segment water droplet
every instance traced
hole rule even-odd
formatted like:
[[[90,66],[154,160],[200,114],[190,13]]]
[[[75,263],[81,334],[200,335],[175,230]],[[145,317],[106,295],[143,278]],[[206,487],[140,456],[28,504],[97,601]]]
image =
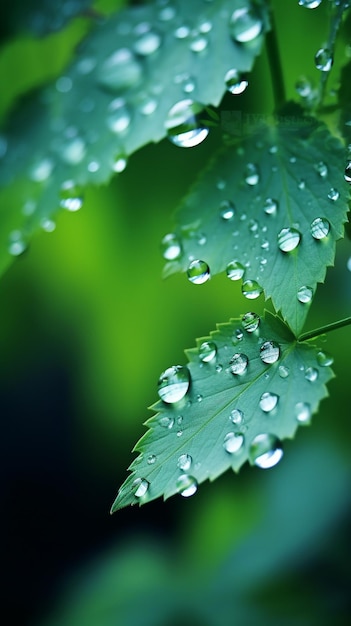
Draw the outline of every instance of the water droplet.
[[[53,170],[54,165],[53,161],[49,158],[44,158],[33,165],[29,173],[30,178],[35,182],[43,182],[47,180],[50,176]]]
[[[192,462],[192,457],[188,454],[183,454],[179,456],[177,463],[177,467],[184,472],[189,470],[191,466]]]
[[[257,281],[248,279],[243,282],[242,287],[242,294],[248,299],[254,299],[258,298],[261,294],[263,290],[261,286],[259,285]]]
[[[190,99],[186,99],[178,102],[169,110],[165,125],[167,132],[167,137],[171,142],[180,147],[193,147],[201,143],[208,135],[208,128],[204,127],[199,121],[198,116],[202,109],[202,106]]]
[[[302,402],[298,402],[295,406],[295,415],[297,420],[301,423],[306,423],[310,421],[311,415],[311,408],[309,403]]]
[[[211,341],[205,341],[200,345],[199,352],[199,357],[202,362],[206,362],[206,363],[211,361],[216,357],[217,351],[217,347],[215,343]]]
[[[155,464],[156,460],[156,455],[152,454],[148,456],[147,461],[148,464],[151,465]]]
[[[218,373],[222,372],[223,368],[222,364],[217,364],[219,365],[216,365],[215,369],[217,373]]]
[[[345,169],[344,176],[345,181],[349,183],[351,183],[351,160],[347,165]]]
[[[302,178],[298,183],[298,187],[300,190],[304,190],[306,186],[306,184],[304,180]]]
[[[259,174],[258,169],[256,165],[252,163],[248,163],[246,166],[245,171],[245,182],[250,186],[254,186],[258,184],[259,180]]]
[[[19,256],[25,252],[27,248],[27,244],[24,239],[22,232],[18,230],[15,230],[10,233],[9,237],[8,248],[8,252],[13,256]]]
[[[346,265],[347,269],[347,270],[351,272],[351,257],[349,257],[349,258]]]
[[[62,184],[60,192],[60,207],[72,212],[78,211],[82,207],[83,203],[83,194],[82,189],[71,180],[67,180]]]
[[[283,365],[280,365],[278,369],[279,375],[280,377],[284,379],[288,377],[289,375],[289,368]]]
[[[242,449],[244,442],[244,436],[239,433],[230,432],[224,436],[223,446],[227,453],[233,454],[238,452]]]
[[[264,392],[261,396],[259,403],[260,408],[265,412],[271,412],[276,406],[278,402],[279,396],[276,394],[269,392]]]
[[[170,21],[176,16],[176,8],[171,5],[165,5],[159,12],[159,18],[160,20],[165,22]]]
[[[257,12],[252,8],[244,7],[235,10],[232,14],[229,23],[230,36],[237,42],[244,43],[250,42],[256,38],[262,31],[262,22]]]
[[[92,173],[96,173],[100,168],[100,164],[98,161],[94,160],[93,160],[89,162],[87,167],[88,171]]]
[[[328,167],[322,160],[315,165],[315,169],[321,178],[326,178],[328,174]]]
[[[174,419],[167,416],[166,416],[159,418],[159,423],[163,428],[172,429],[174,425]]]
[[[235,345],[240,341],[243,339],[244,335],[242,330],[240,329],[242,328],[237,328],[234,333],[233,336],[233,344]]]
[[[142,478],[138,478],[133,482],[132,486],[134,489],[134,496],[138,498],[143,498],[146,494],[148,490],[149,486],[149,482],[146,479]]]
[[[315,65],[318,70],[325,72],[329,72],[333,64],[333,59],[332,52],[327,48],[322,48],[317,51],[317,52],[315,56]]]
[[[317,361],[320,366],[323,367],[331,366],[333,364],[334,360],[332,356],[327,352],[323,351],[319,351],[317,354]]]
[[[76,68],[78,72],[82,75],[87,75],[91,73],[95,67],[97,62],[96,61],[93,57],[85,57],[78,61]]]
[[[210,276],[210,269],[206,262],[201,260],[196,259],[191,262],[188,267],[187,274],[189,281],[195,284],[202,284],[209,280]]]
[[[204,35],[198,34],[194,34],[189,44],[189,48],[194,52],[198,53],[202,52],[207,48],[208,44],[208,39]]]
[[[306,304],[311,302],[313,297],[313,290],[311,287],[307,286],[303,285],[305,286],[300,287],[297,293],[297,298],[301,303]]]
[[[56,228],[56,223],[52,220],[49,218],[42,218],[40,222],[40,225],[42,229],[46,232],[53,232]]]
[[[279,360],[280,354],[280,347],[276,342],[272,341],[266,341],[261,345],[260,350],[260,357],[263,363],[268,364],[272,364]]]
[[[183,39],[187,38],[190,34],[190,27],[185,24],[182,24],[182,25],[176,28],[174,32],[175,37],[179,39]]]
[[[278,207],[278,201],[273,199],[269,197],[265,200],[264,207],[264,212],[269,215],[273,215],[277,213]]]
[[[300,242],[301,236],[300,232],[294,228],[288,228],[284,228],[279,232],[278,237],[278,245],[280,249],[284,252],[289,252],[293,250],[298,246]]]
[[[237,409],[233,409],[230,414],[230,420],[231,420],[233,424],[240,425],[241,425],[244,419],[244,414],[241,410]]]
[[[282,445],[279,439],[273,434],[262,433],[256,436],[251,443],[249,451],[249,457],[251,462],[261,469],[267,469],[273,467],[281,460],[283,453]]]
[[[194,78],[192,77],[187,73],[180,73],[182,74],[177,74],[174,78],[174,83],[180,85],[184,93],[189,94],[190,94],[195,90],[196,86],[196,82]]]
[[[184,497],[189,497],[195,494],[197,490],[198,486],[196,479],[192,476],[186,474],[182,474],[177,480],[176,485],[177,492]]]
[[[246,89],[248,85],[248,81],[244,78],[242,78],[239,72],[235,69],[229,69],[225,76],[225,84],[228,92],[234,95],[239,95],[243,93]]]
[[[75,136],[70,140],[65,142],[62,146],[60,153],[62,160],[66,163],[70,165],[76,165],[82,161],[86,153],[86,146],[85,142],[81,137]]]
[[[127,159],[124,155],[118,154],[114,159],[112,165],[112,170],[116,172],[116,173],[120,173],[124,171],[127,165]]]
[[[156,110],[158,106],[158,103],[156,99],[146,94],[143,95],[139,97],[141,98],[138,100],[138,109],[142,115],[147,116],[152,115]]]
[[[131,116],[123,98],[116,98],[109,104],[108,111],[108,115],[106,119],[107,126],[113,133],[118,134],[122,134],[126,132],[130,124],[131,120]]]
[[[233,218],[235,213],[235,209],[234,205],[231,201],[227,200],[225,200],[221,202],[220,207],[220,216],[223,220],[227,221],[232,219]]]
[[[162,254],[165,259],[170,260],[174,260],[179,258],[182,253],[182,249],[180,241],[177,235],[173,233],[169,233],[164,236],[161,242]]]
[[[234,281],[239,280],[243,277],[245,270],[244,266],[242,264],[235,260],[234,260],[229,263],[228,264],[226,268],[226,274],[229,279]]]
[[[308,79],[304,77],[300,77],[296,83],[295,86],[296,92],[303,98],[309,98],[311,97],[313,92],[311,83]]]
[[[142,33],[134,43],[133,48],[134,52],[142,56],[148,56],[152,54],[157,51],[160,47],[161,43],[161,36],[157,32],[150,30],[145,31],[147,32]]]
[[[256,331],[260,323],[260,316],[257,314],[253,312],[248,312],[242,316],[242,325],[245,331],[249,333]]]
[[[164,402],[172,404],[181,400],[186,394],[190,385],[190,374],[188,368],[184,366],[176,365],[178,366],[173,366],[165,370],[161,375],[158,381],[158,392],[159,396]]]
[[[309,9],[314,9],[318,7],[321,4],[322,0],[299,0],[299,5]]]
[[[233,375],[242,375],[246,370],[249,362],[248,358],[245,354],[241,353],[237,353],[235,354],[234,354],[230,361],[230,370]]]
[[[305,378],[310,382],[314,382],[317,380],[318,376],[318,371],[317,369],[312,367],[308,367],[305,372]]]
[[[143,74],[141,65],[137,60],[132,52],[127,48],[121,48],[115,52],[104,61],[101,66],[98,75],[98,80],[100,85],[107,88],[112,91],[120,92],[122,90],[130,88],[137,84],[141,79]]]
[[[254,219],[250,219],[248,223],[248,227],[250,232],[254,233],[257,232],[259,225],[258,221]]]
[[[330,201],[334,201],[338,200],[339,196],[340,196],[339,192],[335,188],[331,188],[328,194],[328,199],[332,200]]]

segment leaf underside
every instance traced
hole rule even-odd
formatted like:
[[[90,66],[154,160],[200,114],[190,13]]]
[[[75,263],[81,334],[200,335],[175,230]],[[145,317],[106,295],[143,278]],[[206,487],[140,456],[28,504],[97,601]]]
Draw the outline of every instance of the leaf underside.
[[[310,287],[314,295],[318,281],[323,283],[327,266],[333,265],[335,256],[335,241],[343,236],[343,228],[348,208],[349,190],[343,176],[345,164],[345,150],[340,141],[333,137],[324,125],[311,118],[286,116],[277,123],[273,120],[271,124],[254,116],[245,119],[232,118],[232,131],[250,135],[238,140],[237,145],[227,146],[211,163],[195,184],[177,212],[175,233],[181,242],[182,253],[179,259],[167,263],[164,270],[166,276],[178,271],[186,271],[191,259],[201,259],[208,264],[212,275],[223,272],[231,261],[237,261],[245,267],[244,279],[256,280],[263,289],[266,298],[271,298],[276,310],[280,311],[294,333],[298,335],[304,325],[310,303],[301,303],[296,296],[302,286]],[[278,233],[285,228],[296,228],[301,234],[300,244],[293,251],[283,252],[278,246]],[[328,236],[318,240],[311,235],[311,222],[320,217],[326,219],[330,225]],[[248,184],[245,179],[247,164],[255,165],[259,178],[257,184]],[[221,217],[222,202],[231,202],[234,206],[234,217],[226,220]],[[265,213],[265,204],[271,198],[277,205],[276,213]]]
[[[115,171],[119,171],[121,161],[149,142],[157,142],[166,136],[165,120],[172,106],[183,99],[191,99],[203,106],[218,105],[225,91],[225,75],[231,67],[241,72],[250,71],[262,45],[264,33],[268,28],[267,9],[263,0],[258,4],[262,22],[262,33],[248,44],[239,44],[231,38],[228,23],[235,8],[251,5],[247,0],[220,0],[214,4],[196,0],[179,0],[174,7],[157,2],[123,10],[100,23],[81,45],[72,64],[56,83],[33,95],[10,120],[4,135],[0,139],[0,155],[4,156],[0,171],[0,185],[15,187],[16,193],[2,200],[0,247],[7,249],[10,231],[17,230],[27,242],[32,233],[55,215],[59,208],[61,187],[67,181],[73,181],[75,185],[98,184],[108,181]],[[187,34],[175,35],[183,25]],[[196,42],[201,39],[198,51]]]
[[[199,357],[199,348],[206,338],[198,339],[196,348],[186,351],[191,382],[189,390],[184,399],[173,405],[159,401],[150,408],[158,412],[145,423],[150,428],[133,449],[140,453],[130,466],[131,473],[120,489],[111,512],[130,504],[142,504],[161,496],[165,499],[178,492],[177,481],[184,472],[178,466],[180,457],[185,454],[191,456],[191,464],[186,473],[195,479],[198,484],[208,479],[213,480],[231,467],[236,473],[247,460],[253,463],[251,442],[260,434],[269,434],[278,440],[293,437],[300,422],[297,418],[302,405],[307,412],[304,423],[308,423],[310,415],[317,411],[319,403],[327,394],[326,383],[334,376],[330,366],[322,367],[317,362],[317,349],[309,344],[297,342],[286,325],[278,317],[266,312],[257,330],[250,333],[243,329],[241,319],[234,319],[217,327],[209,339],[217,345],[217,355],[209,362],[202,362]],[[260,348],[265,341],[274,341],[280,347],[280,358],[270,365],[263,362],[260,355]],[[248,356],[248,369],[241,375],[234,375],[230,370],[230,360],[236,352]],[[224,447],[225,438],[229,433],[242,434],[244,441],[238,452],[228,453]],[[263,393],[275,394],[279,398],[276,406],[271,412],[264,412],[260,406],[260,400]],[[134,495],[141,479],[150,483],[144,497],[139,498]],[[243,413],[242,423],[233,423],[230,416],[235,408]]]

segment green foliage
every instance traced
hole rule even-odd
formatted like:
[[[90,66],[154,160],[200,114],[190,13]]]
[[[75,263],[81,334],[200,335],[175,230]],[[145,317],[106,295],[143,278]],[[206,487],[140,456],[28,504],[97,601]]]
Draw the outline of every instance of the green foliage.
[[[297,342],[282,321],[267,312],[263,319],[251,313],[221,326],[208,337],[198,340],[197,348],[186,352],[190,363],[184,374],[190,373],[190,385],[187,389],[186,378],[168,374],[165,387],[159,387],[162,400],[152,407],[158,413],[146,422],[150,428],[134,449],[140,453],[131,466],[132,473],[122,487],[112,508],[112,512],[127,504],[143,503],[163,495],[166,499],[177,492],[191,496],[198,484],[208,479],[213,480],[230,468],[237,472],[246,460],[263,468],[274,466],[281,456],[281,439],[293,437],[299,424],[307,424],[322,398],[326,396],[326,383],[333,377],[324,355],[313,346]]]

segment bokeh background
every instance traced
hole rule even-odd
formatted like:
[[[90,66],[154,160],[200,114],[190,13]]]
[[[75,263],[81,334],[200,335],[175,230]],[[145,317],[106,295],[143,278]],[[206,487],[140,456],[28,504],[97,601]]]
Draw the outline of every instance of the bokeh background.
[[[108,511],[133,457],[131,449],[144,430],[149,405],[156,401],[156,384],[160,372],[173,363],[185,363],[184,348],[193,346],[196,337],[208,334],[215,324],[247,311],[239,286],[219,276],[198,288],[179,275],[163,281],[160,239],[172,229],[172,213],[199,171],[221,141],[220,131],[214,131],[203,145],[186,151],[166,142],[146,147],[131,157],[125,171],[104,187],[86,189],[83,209],[75,214],[60,213],[55,232],[36,235],[27,253],[16,260],[0,281],[1,322],[0,326],[3,560],[3,614],[11,614],[11,623],[40,626],[221,626],[226,624],[281,625],[347,624],[350,618],[351,440],[349,379],[350,375],[351,330],[347,328],[330,334],[323,345],[334,357],[336,378],[330,383],[330,393],[309,428],[301,428],[295,440],[286,442],[284,460],[268,472],[245,466],[239,476],[227,473],[212,484],[203,484],[193,499],[174,498],[124,510],[111,517]],[[81,15],[57,34],[40,39],[24,34],[9,37],[5,31],[0,52],[0,111],[3,119],[21,94],[57,75],[73,54],[74,46],[90,28],[91,18]],[[317,80],[312,58],[328,32],[327,6],[317,12],[302,10],[296,0],[274,3],[288,96],[295,97],[294,83],[305,72]],[[319,290],[307,322],[306,330],[349,315],[351,300],[350,243],[347,237],[338,245],[336,264]],[[268,62],[264,52],[257,62],[247,92],[234,104],[237,110],[271,113],[273,105]],[[343,29],[335,69],[347,61],[348,28]],[[108,12],[121,4],[111,0],[94,4],[96,9]],[[227,95],[221,106],[223,111],[234,106]],[[255,311],[263,311],[262,298],[255,302]]]

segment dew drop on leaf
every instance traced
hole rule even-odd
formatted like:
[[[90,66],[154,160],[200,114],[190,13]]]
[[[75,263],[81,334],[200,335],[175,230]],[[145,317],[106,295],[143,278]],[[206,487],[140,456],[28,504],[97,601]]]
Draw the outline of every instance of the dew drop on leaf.
[[[149,482],[146,479],[142,478],[137,478],[133,483],[132,485],[134,489],[135,489],[134,494],[136,498],[143,498],[146,494],[148,490],[149,486]]]
[[[8,246],[8,252],[13,256],[20,256],[25,252],[27,248],[27,244],[24,239],[22,232],[18,230],[15,230],[10,233],[9,237]]]
[[[181,400],[186,394],[190,385],[190,374],[188,368],[184,366],[176,365],[178,366],[173,366],[165,370],[161,375],[158,382],[158,396],[166,403],[172,404]]]
[[[239,280],[243,277],[245,270],[244,266],[236,260],[232,260],[234,261],[229,262],[226,268],[226,274],[229,279],[233,281]]]
[[[196,146],[202,142],[207,137],[209,130],[199,121],[198,116],[202,108],[199,104],[190,99],[186,99],[178,102],[169,110],[165,124],[168,139],[177,146],[187,148]]]
[[[196,479],[192,476],[187,474],[183,474],[177,479],[176,486],[177,492],[184,497],[189,497],[195,494],[197,490],[198,486]]]
[[[194,34],[191,39],[189,43],[189,47],[193,52],[200,53],[207,49],[208,43],[208,38],[203,35],[199,34]]]
[[[148,30],[140,35],[134,43],[133,48],[135,53],[142,56],[148,56],[156,52],[160,48],[161,42],[161,37],[156,31]]]
[[[328,174],[328,167],[322,160],[315,165],[315,169],[318,174],[321,178],[326,178]]]
[[[233,409],[230,414],[230,419],[233,424],[240,425],[242,424],[244,417],[244,413],[239,409]]]
[[[174,419],[167,416],[164,416],[159,419],[159,423],[163,428],[172,429],[174,425]]]
[[[309,9],[314,9],[318,7],[321,4],[322,0],[299,0],[299,5]]]
[[[313,297],[313,290],[311,287],[307,286],[303,286],[301,287],[300,287],[297,293],[297,298],[302,304],[306,304],[311,302]]]
[[[309,404],[310,403],[302,402],[298,402],[295,406],[295,412],[296,418],[299,423],[307,423],[310,421],[311,415],[311,408]]]
[[[192,462],[192,457],[188,454],[183,454],[179,456],[177,463],[177,467],[184,472],[189,470],[191,466]]]
[[[225,221],[231,220],[234,216],[235,212],[235,208],[233,203],[231,201],[227,200],[223,200],[220,205],[220,217]]]
[[[190,28],[188,25],[184,24],[181,25],[175,29],[174,34],[174,36],[178,39],[184,39],[188,37],[190,33]]]
[[[124,134],[127,130],[130,124],[131,120],[131,116],[129,111],[123,98],[116,98],[110,102],[108,109],[108,115],[106,121],[108,127],[113,133],[118,134]]]
[[[314,382],[317,380],[318,376],[318,371],[317,369],[312,367],[308,367],[305,372],[305,378],[310,382]]]
[[[40,222],[40,225],[42,229],[46,232],[53,232],[56,228],[56,223],[52,220],[49,218],[42,218]]]
[[[246,89],[248,85],[248,81],[244,78],[242,78],[239,72],[235,69],[229,69],[225,76],[225,83],[227,91],[233,95],[239,95],[243,93]]]
[[[266,341],[261,345],[260,350],[260,357],[263,363],[268,364],[272,364],[279,360],[280,354],[280,347],[276,342],[272,341]]]
[[[224,449],[230,454],[238,453],[242,448],[244,442],[244,438],[243,434],[230,432],[225,435],[223,445]]]
[[[161,242],[162,256],[167,260],[173,260],[177,259],[181,256],[182,250],[181,244],[179,239],[176,234],[172,233],[167,233],[163,238]]]
[[[267,413],[271,412],[276,406],[278,402],[279,396],[276,394],[269,392],[264,392],[261,396],[259,403],[259,405],[262,410],[263,411]]]
[[[120,48],[106,59],[105,59],[100,68],[98,74],[98,81],[100,85],[110,90],[110,91],[119,92],[122,90],[130,88],[138,84],[142,77],[142,67],[131,50],[127,48]]]
[[[234,10],[230,18],[229,25],[230,36],[237,42],[244,43],[252,41],[262,32],[262,21],[259,16],[253,8],[244,7]]]
[[[344,178],[346,182],[351,183],[351,162],[349,162],[346,167],[345,170],[344,174]]]
[[[325,72],[329,72],[333,64],[333,59],[332,52],[327,48],[320,48],[317,52],[315,56],[315,65],[318,70]]]
[[[117,173],[120,173],[124,171],[127,165],[127,159],[124,155],[120,154],[117,154],[113,160],[112,165],[112,170]]]
[[[278,369],[279,376],[284,379],[286,379],[289,375],[289,368],[283,365],[280,365]]]
[[[208,281],[210,277],[210,269],[206,262],[198,259],[194,259],[188,266],[187,274],[189,281],[194,284],[202,284]]]
[[[310,226],[311,232],[312,235],[315,239],[320,240],[326,237],[329,233],[330,229],[330,225],[329,221],[325,218],[320,217],[316,217],[312,222]]]
[[[230,370],[233,375],[239,375],[243,374],[246,370],[249,362],[247,355],[246,355],[242,353],[238,353],[234,354],[230,361]]]
[[[217,351],[217,347],[215,343],[211,341],[205,341],[200,345],[199,352],[199,357],[201,361],[206,363],[211,361],[216,357]]]
[[[311,83],[307,78],[303,77],[302,77],[300,78],[299,78],[295,85],[296,92],[303,98],[310,98],[312,94],[312,87]]]
[[[276,465],[281,459],[283,455],[283,451],[281,442],[275,435],[267,433],[263,433],[256,436],[251,443],[249,451],[249,456],[251,463],[262,469],[267,469]]]
[[[156,455],[152,454],[148,456],[147,461],[148,464],[151,465],[155,464],[156,460]]]
[[[281,230],[278,235],[278,245],[280,249],[284,252],[289,252],[293,250],[298,246],[300,242],[301,236],[300,232],[294,228],[287,227]]]
[[[333,364],[334,360],[332,356],[327,352],[323,351],[319,351],[317,354],[317,361],[320,366],[323,367],[331,366]]]
[[[43,182],[47,180],[50,176],[53,170],[54,165],[53,161],[49,158],[44,158],[34,164],[30,170],[29,175],[30,179],[35,182]]]
[[[245,176],[244,174],[245,182],[250,186],[256,186],[259,182],[260,178],[257,166],[253,163],[249,163],[246,165],[245,172]]]
[[[264,212],[268,215],[275,215],[278,209],[278,201],[273,199],[269,197],[265,200],[264,207]]]
[[[338,200],[340,195],[338,191],[334,188],[331,188],[328,194],[328,199],[332,201],[334,201]]]
[[[249,333],[251,333],[257,330],[259,326],[260,322],[260,316],[256,313],[252,312],[248,312],[242,316],[242,325],[245,331]]]
[[[248,299],[254,299],[258,298],[261,294],[263,290],[261,286],[259,285],[257,281],[248,279],[243,282],[242,287],[242,294]]]
[[[83,203],[83,195],[82,188],[75,184],[74,180],[66,180],[62,185],[60,191],[60,207],[72,212],[78,211],[82,207]]]

